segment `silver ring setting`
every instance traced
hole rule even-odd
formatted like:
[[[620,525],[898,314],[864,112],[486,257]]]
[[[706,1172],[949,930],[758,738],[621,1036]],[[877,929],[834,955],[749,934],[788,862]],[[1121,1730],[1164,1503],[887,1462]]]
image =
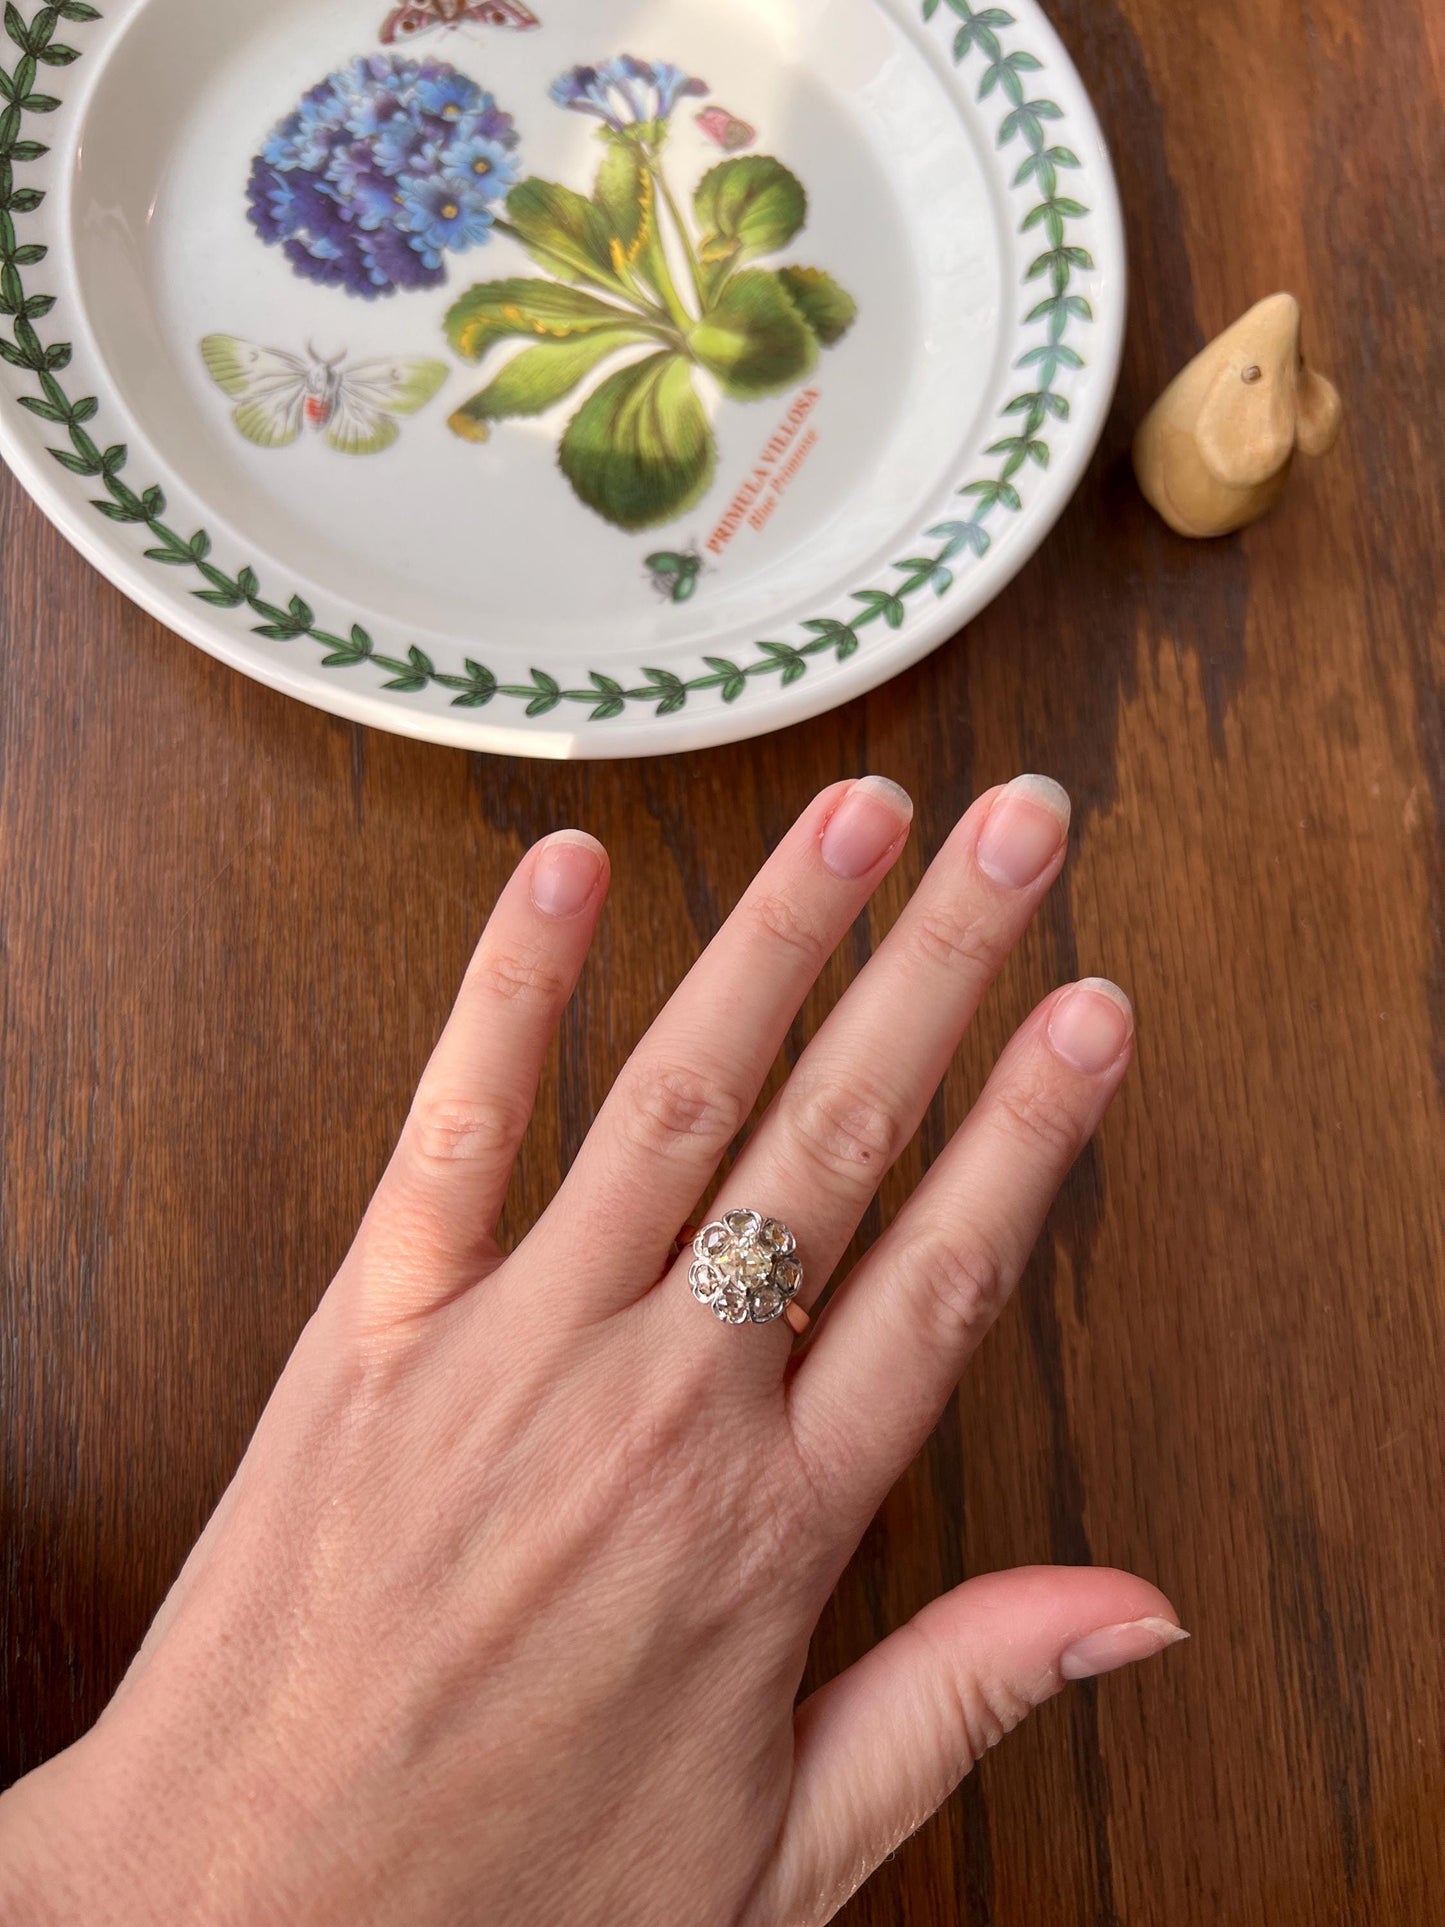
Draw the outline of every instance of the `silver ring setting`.
[[[803,1283],[803,1268],[792,1232],[781,1222],[748,1208],[738,1208],[703,1226],[692,1241],[695,1258],[688,1275],[693,1296],[725,1324],[768,1323],[784,1314]]]

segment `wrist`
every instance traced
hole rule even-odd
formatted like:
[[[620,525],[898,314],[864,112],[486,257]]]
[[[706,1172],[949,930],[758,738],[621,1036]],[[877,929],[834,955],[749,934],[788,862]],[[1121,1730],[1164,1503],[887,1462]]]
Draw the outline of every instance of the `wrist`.
[[[83,1739],[12,1787],[0,1800],[0,1927],[155,1927],[156,1921],[219,1922],[238,1917],[231,1908],[219,1854],[235,1850],[237,1829],[222,1828],[219,1840],[205,1822],[206,1796],[179,1761],[174,1772],[157,1772],[158,1752],[112,1711]]]
[[[91,1927],[121,1927],[130,1917],[119,1906],[121,1884],[95,1837],[98,1814],[76,1780],[77,1747],[73,1747],[16,1783],[0,1799],[0,1927],[61,1927],[81,1919]]]

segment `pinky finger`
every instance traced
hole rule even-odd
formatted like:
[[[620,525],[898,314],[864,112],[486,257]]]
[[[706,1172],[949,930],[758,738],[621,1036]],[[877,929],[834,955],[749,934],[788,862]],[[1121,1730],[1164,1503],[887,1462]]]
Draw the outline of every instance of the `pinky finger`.
[[[423,1076],[394,1154],[369,1211],[355,1252],[370,1309],[384,1320],[404,1318],[447,1303],[489,1271],[500,1258],[493,1238],[518,1151],[530,1119],[545,1054],[580,975],[606,892],[607,854],[593,837],[564,829],[530,850],[504,888],[469,966],[453,1010]]]
[[[1105,1568],[1023,1568],[973,1579],[935,1602],[805,1702],[797,1714],[793,1792],[774,1862],[760,1888],[745,1927],[770,1927],[776,1922],[822,1927],[890,1853],[938,1809],[983,1753],[1065,1684],[1147,1658],[1186,1638],[1165,1595],[1141,1579]]]

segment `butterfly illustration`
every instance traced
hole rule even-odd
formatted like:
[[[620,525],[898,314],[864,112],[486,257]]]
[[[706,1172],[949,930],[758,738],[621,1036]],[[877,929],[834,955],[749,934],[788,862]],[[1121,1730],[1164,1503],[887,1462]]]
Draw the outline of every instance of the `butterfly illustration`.
[[[677,605],[689,600],[695,591],[702,568],[702,558],[694,545],[682,552],[660,551],[647,555],[645,562],[654,590]]]
[[[696,123],[707,137],[726,152],[734,152],[750,147],[757,138],[755,129],[720,106],[713,106],[698,112],[695,117]]]
[[[478,26],[495,26],[521,32],[539,27],[540,19],[520,0],[403,0],[403,4],[394,7],[385,20],[381,30],[382,44],[389,45],[418,38],[424,34],[442,28],[452,29],[468,23]]]
[[[342,354],[326,359],[309,346],[305,355],[258,346],[231,335],[213,334],[202,339],[201,354],[215,383],[237,403],[232,416],[243,437],[262,448],[281,448],[295,443],[306,428],[323,435],[333,449],[352,456],[376,453],[390,447],[400,433],[394,417],[414,414],[433,398],[451,371],[443,361],[411,358],[369,359],[348,363]]]

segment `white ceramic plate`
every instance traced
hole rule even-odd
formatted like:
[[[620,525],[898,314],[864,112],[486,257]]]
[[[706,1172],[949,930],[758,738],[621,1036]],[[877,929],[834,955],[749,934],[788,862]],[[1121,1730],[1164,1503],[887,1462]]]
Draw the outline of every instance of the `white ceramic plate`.
[[[773,730],[858,695],[954,634],[1020,567],[1060,513],[1094,448],[1115,383],[1126,299],[1122,223],[1101,132],[1077,76],[1034,0],[971,8],[966,0],[382,0],[139,0],[98,13],[80,0],[17,0],[0,43],[0,448],[39,505],[106,576],[182,635],[260,681],[354,720],[466,747],[539,756],[618,756],[685,749]]]

